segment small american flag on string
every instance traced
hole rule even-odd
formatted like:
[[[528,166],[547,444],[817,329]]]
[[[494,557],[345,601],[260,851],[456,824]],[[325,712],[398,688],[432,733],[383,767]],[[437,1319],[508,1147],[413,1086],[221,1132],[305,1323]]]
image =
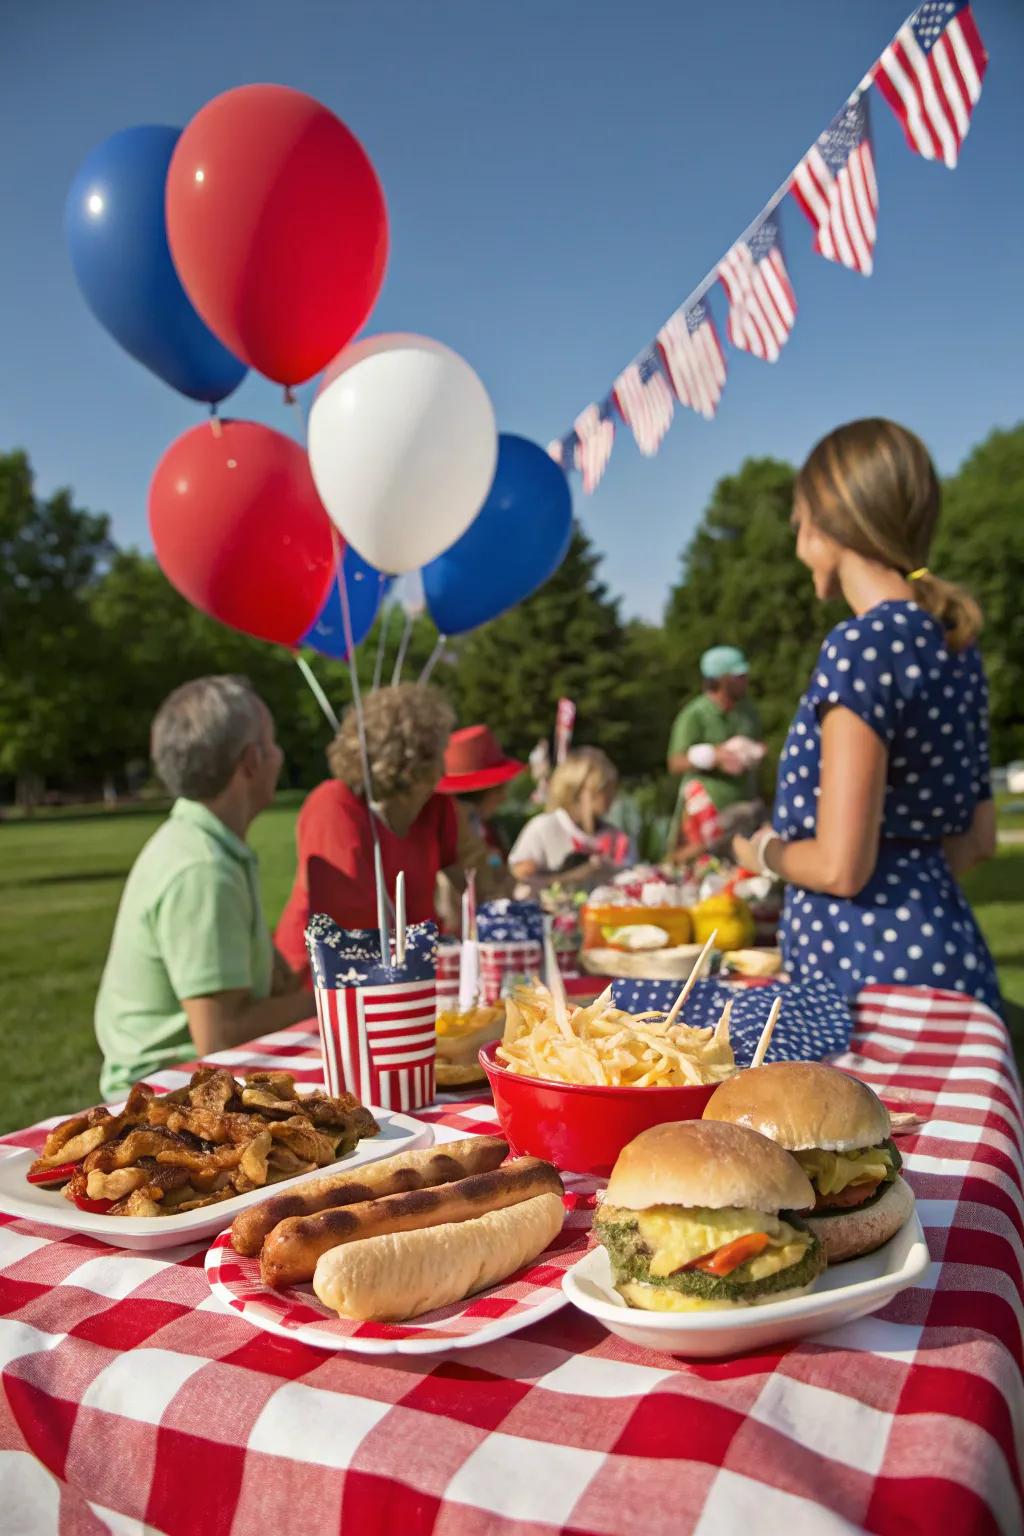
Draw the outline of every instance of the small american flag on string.
[[[927,159],[941,160],[950,168],[956,167],[959,150],[967,134],[974,105],[980,97],[988,57],[969,4],[961,0],[926,0],[901,28],[872,71],[873,78],[903,127],[910,147]]]
[[[631,430],[641,453],[649,458],[655,455],[671,423],[674,411],[673,397],[656,349],[653,345],[644,354],[621,373],[614,385],[614,396],[622,417]]]
[[[577,416],[574,426],[578,441],[577,462],[582,473],[584,494],[591,494],[600,483],[610,458],[613,446],[615,429],[610,398],[599,404],[590,404]]]
[[[577,439],[575,431],[568,433],[564,438],[554,440],[549,443],[547,451],[550,457],[561,466],[567,475],[577,468]]]
[[[679,309],[662,327],[657,338],[670,380],[680,402],[710,420],[714,417],[726,380],[726,365],[724,355],[710,311],[702,300],[686,311]]]
[[[860,98],[842,110],[795,169],[792,186],[793,196],[817,231],[813,248],[829,259],[867,275],[872,271],[872,255],[876,237],[877,194],[866,99]]]
[[[737,242],[719,264],[718,273],[730,301],[727,332],[729,341],[736,347],[769,362],[776,361],[795,322],[797,303],[782,256],[778,227],[772,218],[765,217],[748,239]]]

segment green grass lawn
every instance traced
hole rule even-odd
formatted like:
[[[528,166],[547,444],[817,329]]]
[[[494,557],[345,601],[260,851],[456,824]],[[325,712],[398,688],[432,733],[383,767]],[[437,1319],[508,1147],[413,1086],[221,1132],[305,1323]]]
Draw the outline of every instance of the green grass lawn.
[[[92,1031],[92,1007],[122,886],[136,854],[162,818],[163,811],[138,811],[0,824],[0,1099],[0,1132],[12,1130],[46,1116],[72,1111],[97,1101],[100,1058]],[[972,876],[968,890],[998,963],[1019,1055],[1024,1047],[1024,845],[1004,846],[998,858]],[[258,819],[251,838],[261,860],[265,911],[273,925],[288,895],[294,867],[294,796]]]

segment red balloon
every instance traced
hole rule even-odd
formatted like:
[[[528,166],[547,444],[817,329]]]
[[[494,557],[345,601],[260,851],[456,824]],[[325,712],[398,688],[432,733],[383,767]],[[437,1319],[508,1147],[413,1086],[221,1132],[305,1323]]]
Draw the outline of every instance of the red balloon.
[[[320,502],[303,448],[294,440],[267,427],[247,421],[228,420],[217,434],[209,423],[197,426],[176,439],[161,458],[149,488],[149,523],[159,563],[173,586],[197,608],[234,628],[266,640],[294,646],[318,616],[335,573],[335,535]]]
[[[204,106],[181,134],[169,168],[166,189],[167,233],[178,274],[200,316],[233,353],[267,376],[288,386],[306,380],[323,368],[364,324],[383,282],[388,244],[387,213],[380,182],[361,144],[335,115],[309,95],[279,85],[250,85],[227,91]]]

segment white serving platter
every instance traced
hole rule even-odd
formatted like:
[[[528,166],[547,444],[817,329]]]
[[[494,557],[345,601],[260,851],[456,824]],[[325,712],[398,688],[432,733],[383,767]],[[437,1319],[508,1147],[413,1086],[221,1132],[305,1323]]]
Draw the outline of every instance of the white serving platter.
[[[609,1258],[603,1246],[592,1249],[563,1276],[563,1289],[571,1302],[620,1337],[643,1348],[689,1358],[715,1358],[746,1353],[834,1329],[883,1308],[896,1294],[920,1281],[931,1262],[920,1221],[915,1211],[904,1227],[884,1247],[862,1258],[828,1268],[806,1295],[739,1309],[685,1313],[657,1313],[631,1308],[613,1288]]]
[[[92,1236],[115,1247],[148,1252],[206,1240],[226,1227],[238,1211],[312,1178],[359,1167],[399,1153],[433,1144],[433,1127],[401,1113],[367,1106],[381,1128],[378,1136],[361,1139],[353,1151],[332,1164],[193,1211],[162,1217],[119,1217],[81,1211],[58,1192],[27,1183],[26,1175],[37,1154],[28,1148],[0,1158],[0,1211],[21,1218]]]

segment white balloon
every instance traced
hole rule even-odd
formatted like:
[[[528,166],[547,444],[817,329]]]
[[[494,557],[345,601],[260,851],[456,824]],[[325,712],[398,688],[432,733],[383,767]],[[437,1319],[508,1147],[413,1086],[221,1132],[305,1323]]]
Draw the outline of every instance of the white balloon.
[[[308,450],[313,477],[326,510],[347,541],[376,569],[397,574],[420,568],[448,549],[467,530],[489,493],[497,463],[497,428],[491,400],[476,374],[457,353],[430,338],[398,333],[371,337],[345,348],[328,368],[311,409],[308,425]]]

